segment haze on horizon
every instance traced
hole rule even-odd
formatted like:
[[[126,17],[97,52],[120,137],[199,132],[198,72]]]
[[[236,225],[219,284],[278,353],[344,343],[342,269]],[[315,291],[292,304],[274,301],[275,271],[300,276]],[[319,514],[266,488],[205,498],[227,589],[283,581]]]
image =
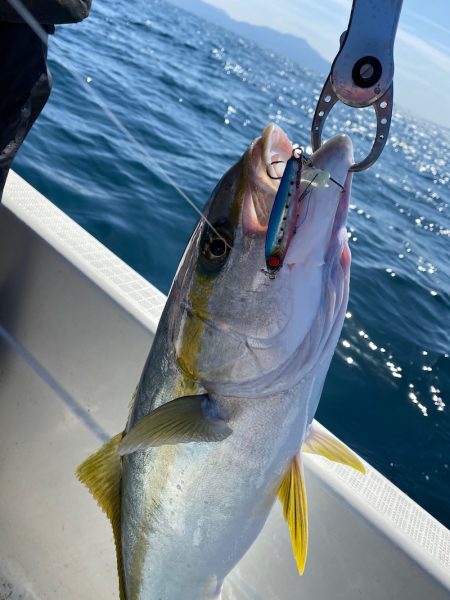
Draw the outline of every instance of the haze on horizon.
[[[450,112],[446,109],[450,95],[450,0],[435,0],[425,3],[421,0],[404,0],[394,51],[395,67],[394,83],[395,103],[419,116],[450,128]],[[261,0],[204,0],[205,2],[223,10],[233,19],[268,27],[284,33],[289,33],[305,39],[313,49],[331,63],[338,50],[340,36],[347,26],[353,0],[277,0],[271,3]]]

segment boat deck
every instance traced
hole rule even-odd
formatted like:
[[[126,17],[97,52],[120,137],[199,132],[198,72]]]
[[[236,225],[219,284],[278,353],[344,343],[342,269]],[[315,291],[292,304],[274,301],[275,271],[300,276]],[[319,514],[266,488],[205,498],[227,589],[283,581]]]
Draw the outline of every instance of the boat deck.
[[[113,538],[106,518],[73,473],[77,465],[106,439],[123,429],[130,399],[148,353],[165,300],[163,295],[14,173],[10,174],[0,213],[0,600],[109,600],[118,597]],[[224,587],[224,600],[330,600],[377,599],[448,600],[450,593],[450,532],[370,466],[366,476],[316,457],[305,457],[310,517],[310,545],[306,573],[301,579],[296,572],[288,534],[279,506],[275,506],[261,536],[228,578]]]

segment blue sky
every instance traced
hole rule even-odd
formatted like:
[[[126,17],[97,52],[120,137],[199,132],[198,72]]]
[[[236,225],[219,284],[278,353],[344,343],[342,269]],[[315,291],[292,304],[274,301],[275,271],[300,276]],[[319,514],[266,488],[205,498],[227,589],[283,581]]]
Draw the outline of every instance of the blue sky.
[[[404,0],[395,47],[395,101],[401,106],[410,109],[418,115],[450,127],[450,61],[450,0]],[[210,4],[223,9],[233,18],[255,24],[268,26],[283,32],[294,34],[307,40],[309,44],[325,58],[331,61],[337,53],[340,35],[346,28],[350,14],[352,0],[277,0],[270,2],[266,0],[203,0]]]

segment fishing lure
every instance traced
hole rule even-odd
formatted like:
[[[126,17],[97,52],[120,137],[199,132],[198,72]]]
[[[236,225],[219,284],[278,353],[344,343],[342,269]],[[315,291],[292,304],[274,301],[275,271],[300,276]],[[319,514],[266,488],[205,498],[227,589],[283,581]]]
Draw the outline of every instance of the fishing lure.
[[[282,266],[291,241],[296,231],[301,202],[311,187],[323,187],[330,178],[330,174],[310,166],[304,156],[301,148],[295,148],[286,164],[274,202],[270,217],[266,236],[265,249],[265,256],[267,271],[270,278],[274,278],[276,274]]]

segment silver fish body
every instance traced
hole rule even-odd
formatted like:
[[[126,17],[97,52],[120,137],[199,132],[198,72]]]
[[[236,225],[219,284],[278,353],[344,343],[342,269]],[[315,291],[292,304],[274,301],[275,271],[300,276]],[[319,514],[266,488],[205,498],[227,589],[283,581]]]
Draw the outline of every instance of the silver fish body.
[[[315,168],[327,171],[346,188],[343,194],[338,186],[313,189],[302,202],[297,227],[275,280],[265,272],[265,235],[278,184],[267,175],[267,165],[290,158],[293,146],[282,130],[271,124],[218,183],[180,263],[146,364],[140,380],[122,441],[118,437],[120,461],[112,486],[119,486],[118,514],[99,497],[104,494],[101,482],[90,485],[91,473],[103,459],[100,453],[80,467],[79,474],[112,520],[123,581],[121,597],[127,600],[202,600],[220,598],[223,580],[257,538],[279,493],[282,500],[300,571],[306,559],[306,505],[299,454],[302,444],[306,444],[327,371],[342,328],[348,299],[350,258],[345,227],[351,183],[348,170],[353,161],[351,141],[343,136],[333,138],[311,157]],[[346,454],[319,436],[308,448],[338,460]],[[292,505],[303,505],[298,516]]]
[[[317,407],[324,377],[342,327],[348,296],[348,271],[342,267],[340,250],[347,242],[333,239],[324,251],[335,252],[321,265],[300,265],[287,267],[274,286],[261,269],[264,265],[264,241],[262,232],[234,234],[227,273],[217,275],[211,287],[207,281],[198,294],[192,288],[198,284],[197,262],[202,233],[209,225],[201,223],[194,234],[177,274],[140,384],[127,429],[155,408],[177,397],[206,390],[213,398],[220,413],[234,432],[220,443],[198,442],[149,448],[123,457],[122,544],[128,600],[196,600],[219,597],[223,579],[248,549],[259,533],[275,500],[280,483],[293,456],[298,452]],[[275,185],[264,176],[264,153],[274,151],[266,146],[280,144],[279,155],[291,150],[279,129],[271,128],[224,178],[213,195],[206,213],[209,223],[221,223],[220,211],[226,213],[232,197],[241,194],[239,211],[245,210],[246,194],[254,194],[258,200],[253,202],[256,211],[266,209],[266,223]],[[289,284],[297,267],[296,277],[309,276],[323,298],[316,303],[319,309],[308,323],[297,317],[296,290]],[[346,174],[352,158],[347,138],[338,138],[334,148],[324,147],[321,155],[331,154],[335,163],[322,159],[334,176],[349,181]],[[341,205],[344,226],[347,200],[331,187],[314,193],[333,196],[328,208],[332,213]],[[283,332],[297,325],[300,330],[296,336],[283,336]],[[242,218],[236,229],[252,228]],[[209,299],[196,300],[209,289]],[[270,197],[265,207],[260,206],[264,195]],[[189,352],[197,352],[197,358],[183,356]],[[326,365],[317,382],[320,364]],[[301,245],[302,230],[297,237]]]

